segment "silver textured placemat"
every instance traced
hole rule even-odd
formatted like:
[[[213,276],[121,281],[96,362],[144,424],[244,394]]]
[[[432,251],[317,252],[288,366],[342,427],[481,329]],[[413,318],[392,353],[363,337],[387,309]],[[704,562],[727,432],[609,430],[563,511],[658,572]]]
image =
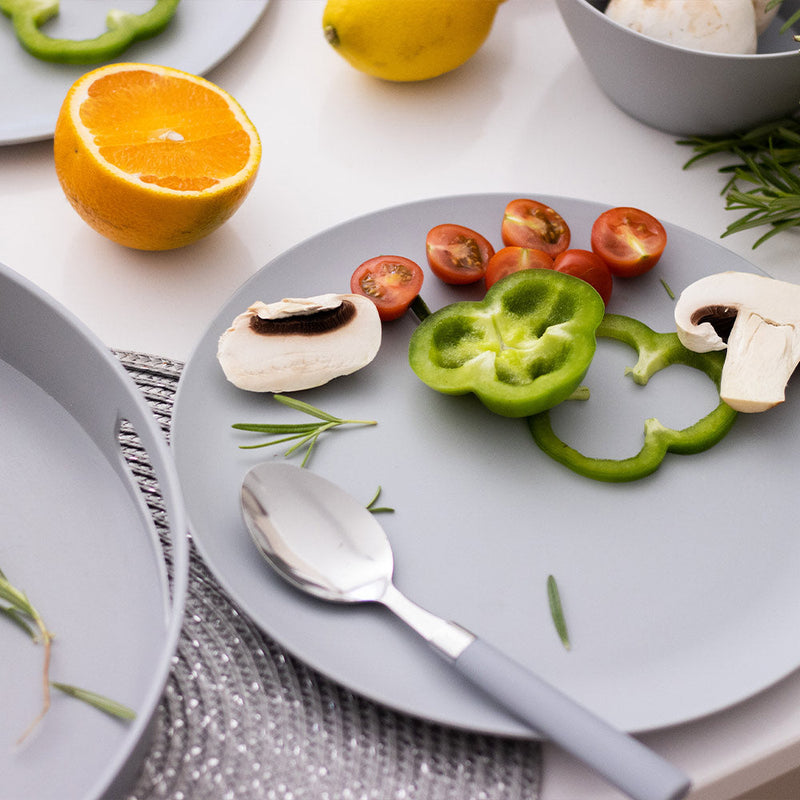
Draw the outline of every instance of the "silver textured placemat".
[[[536,800],[539,796],[542,750],[537,742],[486,736],[451,729],[399,714],[356,695],[298,662],[256,628],[216,583],[192,545],[185,623],[167,687],[156,715],[152,743],[136,785],[127,800],[378,800]],[[169,436],[173,398],[183,364],[140,353],[114,351],[152,407],[165,436]],[[157,526],[165,525],[165,515],[156,482],[134,436],[122,444],[146,495]]]

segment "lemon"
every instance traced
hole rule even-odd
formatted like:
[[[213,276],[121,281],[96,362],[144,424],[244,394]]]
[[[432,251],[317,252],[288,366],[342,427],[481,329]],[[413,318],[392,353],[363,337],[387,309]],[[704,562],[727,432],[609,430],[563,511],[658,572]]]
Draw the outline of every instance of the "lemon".
[[[391,81],[419,81],[439,76],[460,66],[476,53],[490,32],[497,8],[503,0],[328,0],[323,15],[322,23],[326,39],[345,59],[362,72]]]
[[[57,119],[54,138],[54,159],[57,177],[69,202],[87,223],[106,237],[122,245],[143,250],[164,250],[184,246],[205,236],[225,222],[244,200],[256,178],[262,151],[258,133],[239,104],[224,90],[203,78],[165,66],[115,62],[92,71],[77,79],[68,92]]]

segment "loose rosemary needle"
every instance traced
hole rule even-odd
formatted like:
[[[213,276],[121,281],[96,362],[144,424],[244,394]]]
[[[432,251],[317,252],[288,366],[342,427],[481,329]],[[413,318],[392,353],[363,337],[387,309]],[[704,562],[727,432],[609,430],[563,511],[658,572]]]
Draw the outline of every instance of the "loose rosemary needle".
[[[395,509],[387,506],[378,506],[377,503],[382,492],[382,487],[379,485],[376,491],[366,507],[370,511],[374,514],[381,513],[394,513]]]
[[[727,154],[737,159],[719,168],[719,172],[730,176],[721,193],[726,197],[726,210],[745,212],[725,229],[721,237],[766,225],[770,229],[753,244],[753,249],[784,230],[800,226],[800,114],[794,116],[766,124],[745,132],[717,137],[690,137],[677,143],[692,147],[694,154],[683,167],[687,168],[704,158],[719,154]]]
[[[549,575],[547,579],[547,591],[550,610],[553,622],[560,639],[563,645],[567,650],[571,649],[571,645],[558,587],[556,580],[553,575]]]

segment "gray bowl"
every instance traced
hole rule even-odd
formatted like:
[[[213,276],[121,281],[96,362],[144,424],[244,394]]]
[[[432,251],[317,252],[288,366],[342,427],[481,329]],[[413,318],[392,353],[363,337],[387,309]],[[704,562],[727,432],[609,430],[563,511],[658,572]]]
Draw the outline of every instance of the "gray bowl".
[[[679,135],[713,135],[748,129],[766,121],[772,121],[800,110],[800,48],[790,32],[781,34],[779,28],[800,6],[800,0],[784,0],[778,15],[759,39],[758,53],[754,55],[737,55],[700,52],[658,41],[621,26],[602,13],[609,0],[556,0],[561,15],[586,65],[599,85],[612,101],[633,117],[660,130]]]

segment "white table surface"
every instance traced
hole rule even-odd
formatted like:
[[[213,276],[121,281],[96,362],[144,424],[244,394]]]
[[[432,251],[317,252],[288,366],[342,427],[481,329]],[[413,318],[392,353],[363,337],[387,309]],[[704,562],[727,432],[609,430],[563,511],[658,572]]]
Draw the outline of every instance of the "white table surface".
[[[109,346],[185,360],[218,307],[249,276],[287,248],[332,225],[379,208],[432,196],[489,192],[557,194],[643,208],[661,218],[716,240],[733,217],[719,195],[723,182],[712,162],[683,171],[689,149],[675,145],[675,136],[645,127],[618,110],[595,85],[568,35],[552,0],[508,0],[499,10],[494,28],[482,50],[463,68],[430,82],[400,85],[376,81],[353,70],[324,42],[320,22],[325,0],[272,0],[261,20],[236,52],[207,76],[239,99],[263,137],[264,155],[256,186],[239,211],[222,229],[193,246],[172,252],[148,253],[124,249],[100,237],[79,218],[65,200],[55,177],[50,141],[0,147],[0,260],[35,282],[72,310]],[[693,800],[726,800],[800,764],[800,674],[796,674],[757,697],[707,719],[643,736],[647,743],[688,771],[694,782]],[[546,747],[543,800],[610,800],[621,796],[565,755]],[[721,242],[776,278],[799,281],[798,237],[787,233],[752,251],[755,234],[738,234]]]

